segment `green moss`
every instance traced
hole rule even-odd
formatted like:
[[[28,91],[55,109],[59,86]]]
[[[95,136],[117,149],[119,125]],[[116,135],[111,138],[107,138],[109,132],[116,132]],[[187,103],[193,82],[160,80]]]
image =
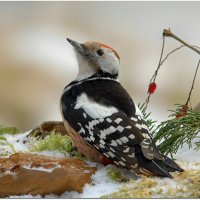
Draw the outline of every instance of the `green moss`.
[[[171,182],[166,181],[166,179],[160,178],[149,177],[141,176],[141,179],[137,180],[132,180],[127,184],[123,186],[120,190],[111,194],[102,196],[102,198],[153,198],[157,197],[162,198],[200,198],[200,169],[196,169],[192,170],[191,169],[185,171],[181,173],[177,172],[173,174],[174,179],[168,181],[173,181],[173,185]],[[195,166],[199,166],[198,162]]]
[[[0,150],[0,155],[1,157],[6,156],[7,156],[12,153],[15,153],[16,152],[14,148],[13,144],[9,143],[6,139],[7,138],[1,137],[0,142],[1,150],[0,148],[1,152]]]
[[[52,131],[49,136],[48,136],[43,139],[36,140],[34,137],[32,137],[29,143],[29,150],[33,152],[38,152],[48,150],[56,150],[60,152],[65,154],[67,152],[71,152],[74,148],[72,144],[71,138],[68,136],[67,135],[63,136],[60,134],[56,133],[53,131]]]
[[[176,193],[180,193],[182,198],[200,198],[200,169],[196,170],[187,170],[180,174],[176,173],[175,178],[176,181],[180,187],[178,192],[176,190],[173,194],[172,192],[172,196],[175,195],[176,195]],[[187,185],[187,190],[183,189]],[[186,182],[187,179],[187,183]],[[183,190],[180,190],[181,189]]]
[[[86,158],[76,151],[74,151],[70,153],[70,156],[73,157],[77,158],[81,160],[85,160]]]
[[[1,148],[0,151],[0,155],[1,157],[6,156],[7,156],[11,153],[15,153],[16,152],[13,145],[7,141],[7,139],[2,135],[5,134],[16,134],[20,131],[17,128],[13,127],[8,127],[0,125],[0,144]]]
[[[0,126],[0,135],[5,134],[15,134],[19,133],[19,129],[18,129],[15,127],[9,127],[1,125]]]
[[[109,177],[114,181],[120,182],[124,182],[126,180],[120,171],[117,167],[113,166],[113,167],[107,169],[107,176]]]
[[[140,180],[132,180],[131,179],[130,184],[133,183],[133,185],[129,186],[125,185],[117,192],[115,192],[109,195],[101,197],[104,198],[148,198],[152,197],[152,193],[151,188],[156,186],[157,185],[156,181],[153,180],[147,177],[143,177],[143,175]]]
[[[1,136],[0,135],[0,140],[4,140],[5,142],[6,138],[2,136]]]

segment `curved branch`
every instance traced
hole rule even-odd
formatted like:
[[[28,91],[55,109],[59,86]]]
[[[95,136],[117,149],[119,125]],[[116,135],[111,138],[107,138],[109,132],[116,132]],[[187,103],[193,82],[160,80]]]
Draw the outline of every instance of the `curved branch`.
[[[190,45],[181,39],[177,36],[171,32],[170,28],[168,29],[164,29],[163,34],[164,37],[169,37],[173,38],[186,46],[194,51],[200,55],[200,50],[196,48],[195,47],[195,46]]]

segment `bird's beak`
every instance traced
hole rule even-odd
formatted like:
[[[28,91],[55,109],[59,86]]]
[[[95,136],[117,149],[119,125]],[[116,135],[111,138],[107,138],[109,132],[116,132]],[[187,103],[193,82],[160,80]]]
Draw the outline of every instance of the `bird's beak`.
[[[73,46],[76,51],[78,51],[78,52],[83,54],[84,52],[83,44],[77,42],[68,38],[67,37],[67,41]]]

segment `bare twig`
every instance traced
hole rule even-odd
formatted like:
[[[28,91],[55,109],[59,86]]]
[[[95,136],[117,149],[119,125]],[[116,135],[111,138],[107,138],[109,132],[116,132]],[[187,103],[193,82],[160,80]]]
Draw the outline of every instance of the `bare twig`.
[[[163,34],[164,37],[169,37],[173,38],[178,41],[185,45],[186,46],[194,51],[200,55],[200,50],[199,50],[193,46],[187,43],[174,34],[172,32],[170,29],[164,29]]]
[[[192,91],[194,87],[194,83],[196,78],[197,72],[200,64],[200,60],[199,60],[197,65],[195,73],[192,84],[189,94],[188,98],[185,105],[187,105],[189,103],[191,96]]]
[[[194,48],[200,49],[200,47],[195,45],[192,45],[192,47],[196,47]]]
[[[163,36],[163,41],[161,53],[158,66],[150,81],[149,85],[153,82],[155,82],[158,72],[158,71],[163,63],[166,61],[169,56],[175,52],[183,47],[185,47],[185,45],[181,45],[180,47],[176,48],[167,54],[163,60],[162,59],[164,50],[165,40]],[[147,99],[146,99],[144,104],[145,104],[144,110],[146,110],[147,107],[150,99],[151,94],[149,92]]]
[[[200,47],[192,45],[190,45],[181,39],[173,33],[172,32],[170,29],[164,29],[163,33],[163,37],[169,37],[173,38],[178,41],[182,43],[183,45],[180,47],[186,46],[200,55]],[[195,73],[192,84],[188,97],[188,98],[185,105],[189,105],[188,104],[190,100],[192,91],[194,87],[194,83],[196,78],[197,72],[200,64],[200,60],[199,60],[197,65]]]
[[[182,45],[178,47],[173,50],[167,54],[160,64],[162,65],[165,61],[165,59],[166,61],[168,57],[175,52],[180,49],[184,47],[186,47],[186,45]],[[198,48],[200,49],[200,47],[194,45],[190,45],[193,47]]]
[[[162,64],[160,63],[162,63],[162,59],[165,45],[165,37],[163,37],[163,40],[161,52],[159,61],[158,66],[149,83],[149,87],[151,83],[155,81],[156,77],[157,77],[158,71]],[[145,103],[144,110],[146,110],[150,99],[151,94],[149,92],[147,99],[146,98],[144,105]]]
[[[161,65],[163,55],[165,44],[165,37],[163,37],[163,42],[162,46],[161,53],[158,65],[157,69],[156,69],[153,81],[155,81],[158,71]]]
[[[170,55],[172,54],[183,47],[187,47],[191,49],[200,55],[200,47],[192,45],[190,45],[178,37],[174,34],[172,32],[170,29],[164,29],[163,34],[163,41],[161,53],[158,66],[151,79],[149,85],[149,87],[151,83],[155,82],[158,72],[160,68]],[[162,59],[164,50],[165,42],[165,37],[169,37],[173,38],[178,41],[184,44],[176,48],[167,54],[164,59]],[[190,100],[191,92],[192,92],[194,83],[196,76],[197,71],[199,66],[199,63],[198,65],[195,74],[195,76],[193,80],[193,83],[188,97],[187,104]],[[147,98],[144,103],[144,110],[146,110],[151,96],[151,94],[149,93]]]
[[[165,59],[166,61],[168,57],[175,52],[183,47],[185,47],[185,45],[182,45],[178,47],[173,50],[167,54],[160,64],[161,66],[165,61]]]
[[[161,65],[166,61],[169,56],[178,50],[184,47],[186,47],[186,45],[182,45],[174,49],[165,56],[165,57],[160,64]],[[191,44],[192,47],[199,48],[200,50],[200,47],[192,45]]]
[[[161,53],[159,61],[158,66],[155,72],[150,81],[150,82],[149,86],[151,83],[152,82],[156,81],[155,80],[159,69],[162,64],[160,63],[162,63],[162,59],[165,45],[165,37],[163,37],[163,41],[162,46]]]

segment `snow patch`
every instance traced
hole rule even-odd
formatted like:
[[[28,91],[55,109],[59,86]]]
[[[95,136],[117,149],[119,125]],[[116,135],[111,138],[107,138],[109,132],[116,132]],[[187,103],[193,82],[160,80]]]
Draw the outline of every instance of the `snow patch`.
[[[44,196],[47,198],[98,198],[104,195],[112,193],[118,191],[123,185],[130,186],[139,183],[137,182],[141,180],[137,180],[131,183],[120,183],[112,181],[107,175],[107,170],[111,165],[105,166],[92,162],[86,161],[88,165],[98,168],[97,172],[92,176],[92,184],[86,184],[84,188],[82,193],[74,192],[66,192],[59,196],[53,194]],[[193,149],[189,149],[187,145],[183,145],[183,147],[179,150],[175,156],[177,163],[181,165],[182,168],[186,170],[190,169],[194,170],[199,169],[199,165],[195,165],[195,162],[200,162],[199,152]],[[29,132],[13,135],[6,134],[2,135],[7,139],[8,142],[12,144],[16,151],[29,152],[28,147],[28,140],[27,136]],[[162,178],[152,177],[152,180],[156,180],[157,186],[153,187],[152,191],[161,189],[163,190],[162,194],[154,196],[154,198],[162,197],[165,192],[167,197],[167,187],[174,188],[174,189],[178,186],[174,180],[166,178]],[[56,157],[64,158],[69,156],[68,154],[64,155],[64,154],[57,151],[50,151],[37,152],[37,154],[42,155]],[[39,195],[35,196],[29,195],[23,195],[19,196],[10,196],[10,198],[43,198]],[[30,166],[26,166],[27,169],[31,169],[52,172],[55,167],[48,169],[41,167],[35,168],[30,168]],[[10,147],[5,146],[9,152]],[[60,166],[56,166],[56,168],[58,167]]]
[[[31,165],[25,166],[23,166],[23,168],[31,170],[43,171],[51,173],[54,169],[58,168],[62,168],[62,166],[58,164],[56,165],[55,166],[51,168],[37,167],[31,167]],[[46,162],[45,164],[47,164]]]

